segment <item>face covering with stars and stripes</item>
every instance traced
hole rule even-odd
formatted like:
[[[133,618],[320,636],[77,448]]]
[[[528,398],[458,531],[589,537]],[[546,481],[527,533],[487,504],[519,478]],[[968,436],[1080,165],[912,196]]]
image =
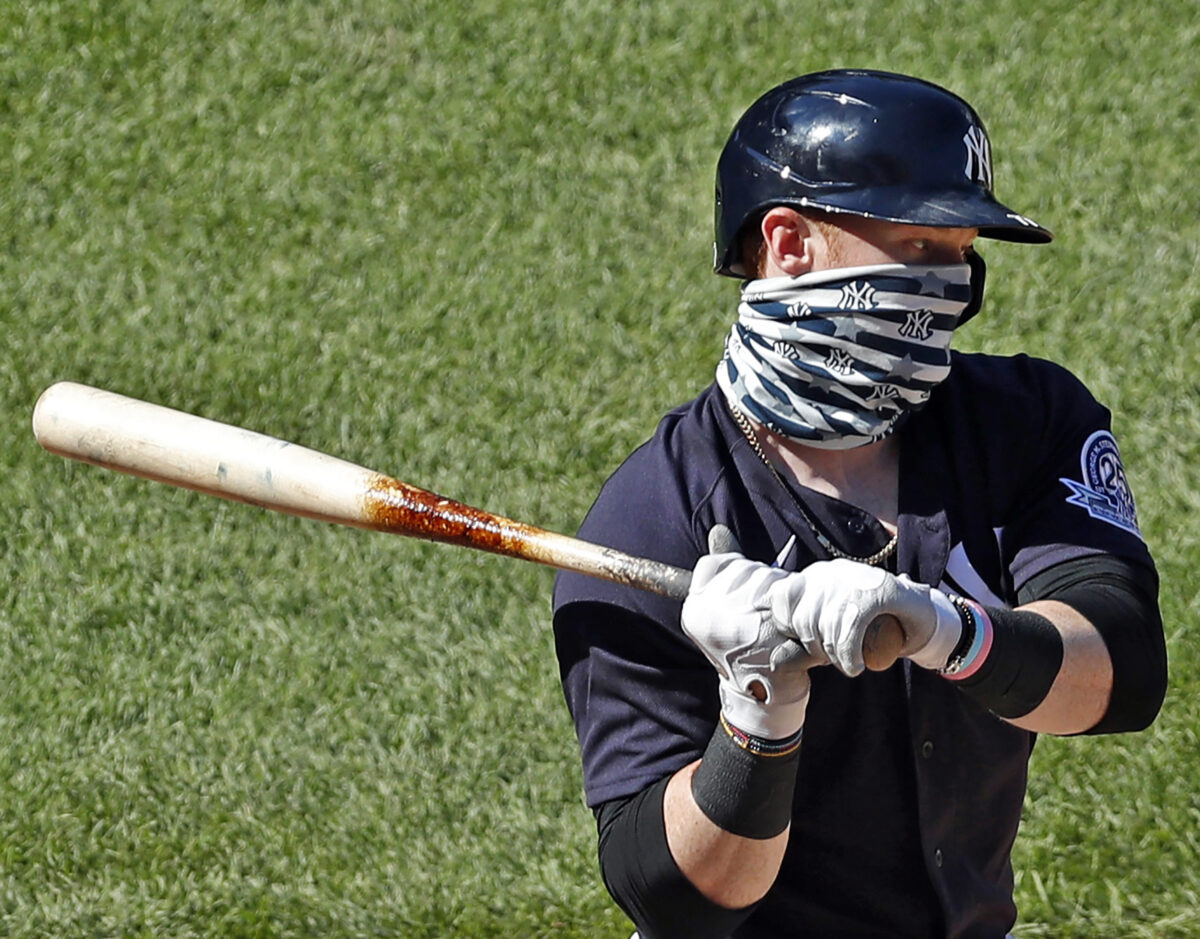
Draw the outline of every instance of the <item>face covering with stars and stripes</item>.
[[[731,405],[774,432],[818,448],[847,449],[879,441],[897,430],[902,418],[926,404],[934,387],[949,375],[951,335],[973,292],[968,263],[945,265],[888,264],[826,270],[795,277],[778,277],[745,282],[737,319],[726,341],[724,356],[717,369],[717,381]]]

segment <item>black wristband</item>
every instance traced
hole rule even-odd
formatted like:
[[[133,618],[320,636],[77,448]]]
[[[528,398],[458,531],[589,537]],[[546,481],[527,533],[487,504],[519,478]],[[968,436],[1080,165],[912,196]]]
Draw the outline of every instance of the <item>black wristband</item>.
[[[722,721],[715,731],[691,782],[692,795],[701,811],[720,828],[733,834],[754,839],[769,839],[783,832],[791,822],[793,795],[799,759],[799,734],[785,741],[764,741],[745,735],[728,724],[722,714]]]
[[[999,716],[1010,719],[1024,716],[1032,711],[1046,698],[1062,665],[1063,649],[1061,634],[1047,618],[1031,611],[986,607],[984,611],[991,625],[991,645],[967,678],[949,675],[963,691]]]

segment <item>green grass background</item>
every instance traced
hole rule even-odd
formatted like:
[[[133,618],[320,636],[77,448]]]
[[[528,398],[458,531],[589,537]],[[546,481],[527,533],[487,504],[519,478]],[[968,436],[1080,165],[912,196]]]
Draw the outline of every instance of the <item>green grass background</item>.
[[[988,310],[961,335],[960,347],[1039,353],[1067,363],[1112,407],[1146,534],[1160,562],[1173,681],[1161,719],[1141,736],[1041,741],[1017,853],[1020,937],[1200,936],[1200,683],[1196,680],[1200,493],[1200,204],[1196,182],[1197,16],[1186,0],[996,0],[799,3],[385,0],[8,0],[0,17],[0,936],[627,937],[630,926],[603,892],[548,627],[549,570],[491,556],[291,519],[104,472],[44,454],[28,432],[33,401],[52,380],[75,379],[289,438],[517,518],[572,532],[604,478],[668,408],[708,383],[733,308],[735,285],[710,275],[712,166],[731,122],[760,91],[802,70],[855,65],[910,71],[951,86],[979,106],[992,134],[1000,196],[1057,231],[1052,247],[990,246]]]

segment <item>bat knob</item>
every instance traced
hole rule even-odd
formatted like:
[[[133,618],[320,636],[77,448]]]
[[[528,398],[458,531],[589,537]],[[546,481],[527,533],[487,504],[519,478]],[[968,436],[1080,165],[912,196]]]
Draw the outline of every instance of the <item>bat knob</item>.
[[[883,671],[890,667],[900,657],[905,641],[905,634],[899,619],[890,614],[882,614],[869,625],[863,639],[863,655],[866,668],[872,671]]]

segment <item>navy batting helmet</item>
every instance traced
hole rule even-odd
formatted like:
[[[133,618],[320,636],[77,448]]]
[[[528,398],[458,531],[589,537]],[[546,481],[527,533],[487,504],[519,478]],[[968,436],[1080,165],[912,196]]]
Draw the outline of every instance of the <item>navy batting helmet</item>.
[[[1033,220],[1006,207],[993,197],[990,143],[983,122],[968,103],[942,87],[908,76],[870,70],[831,70],[794,78],[765,93],[748,109],[736,125],[717,163],[714,268],[720,275],[743,276],[740,242],[744,228],[776,204],[933,227],[978,228],[981,236],[1027,243],[1050,242],[1052,234]]]

